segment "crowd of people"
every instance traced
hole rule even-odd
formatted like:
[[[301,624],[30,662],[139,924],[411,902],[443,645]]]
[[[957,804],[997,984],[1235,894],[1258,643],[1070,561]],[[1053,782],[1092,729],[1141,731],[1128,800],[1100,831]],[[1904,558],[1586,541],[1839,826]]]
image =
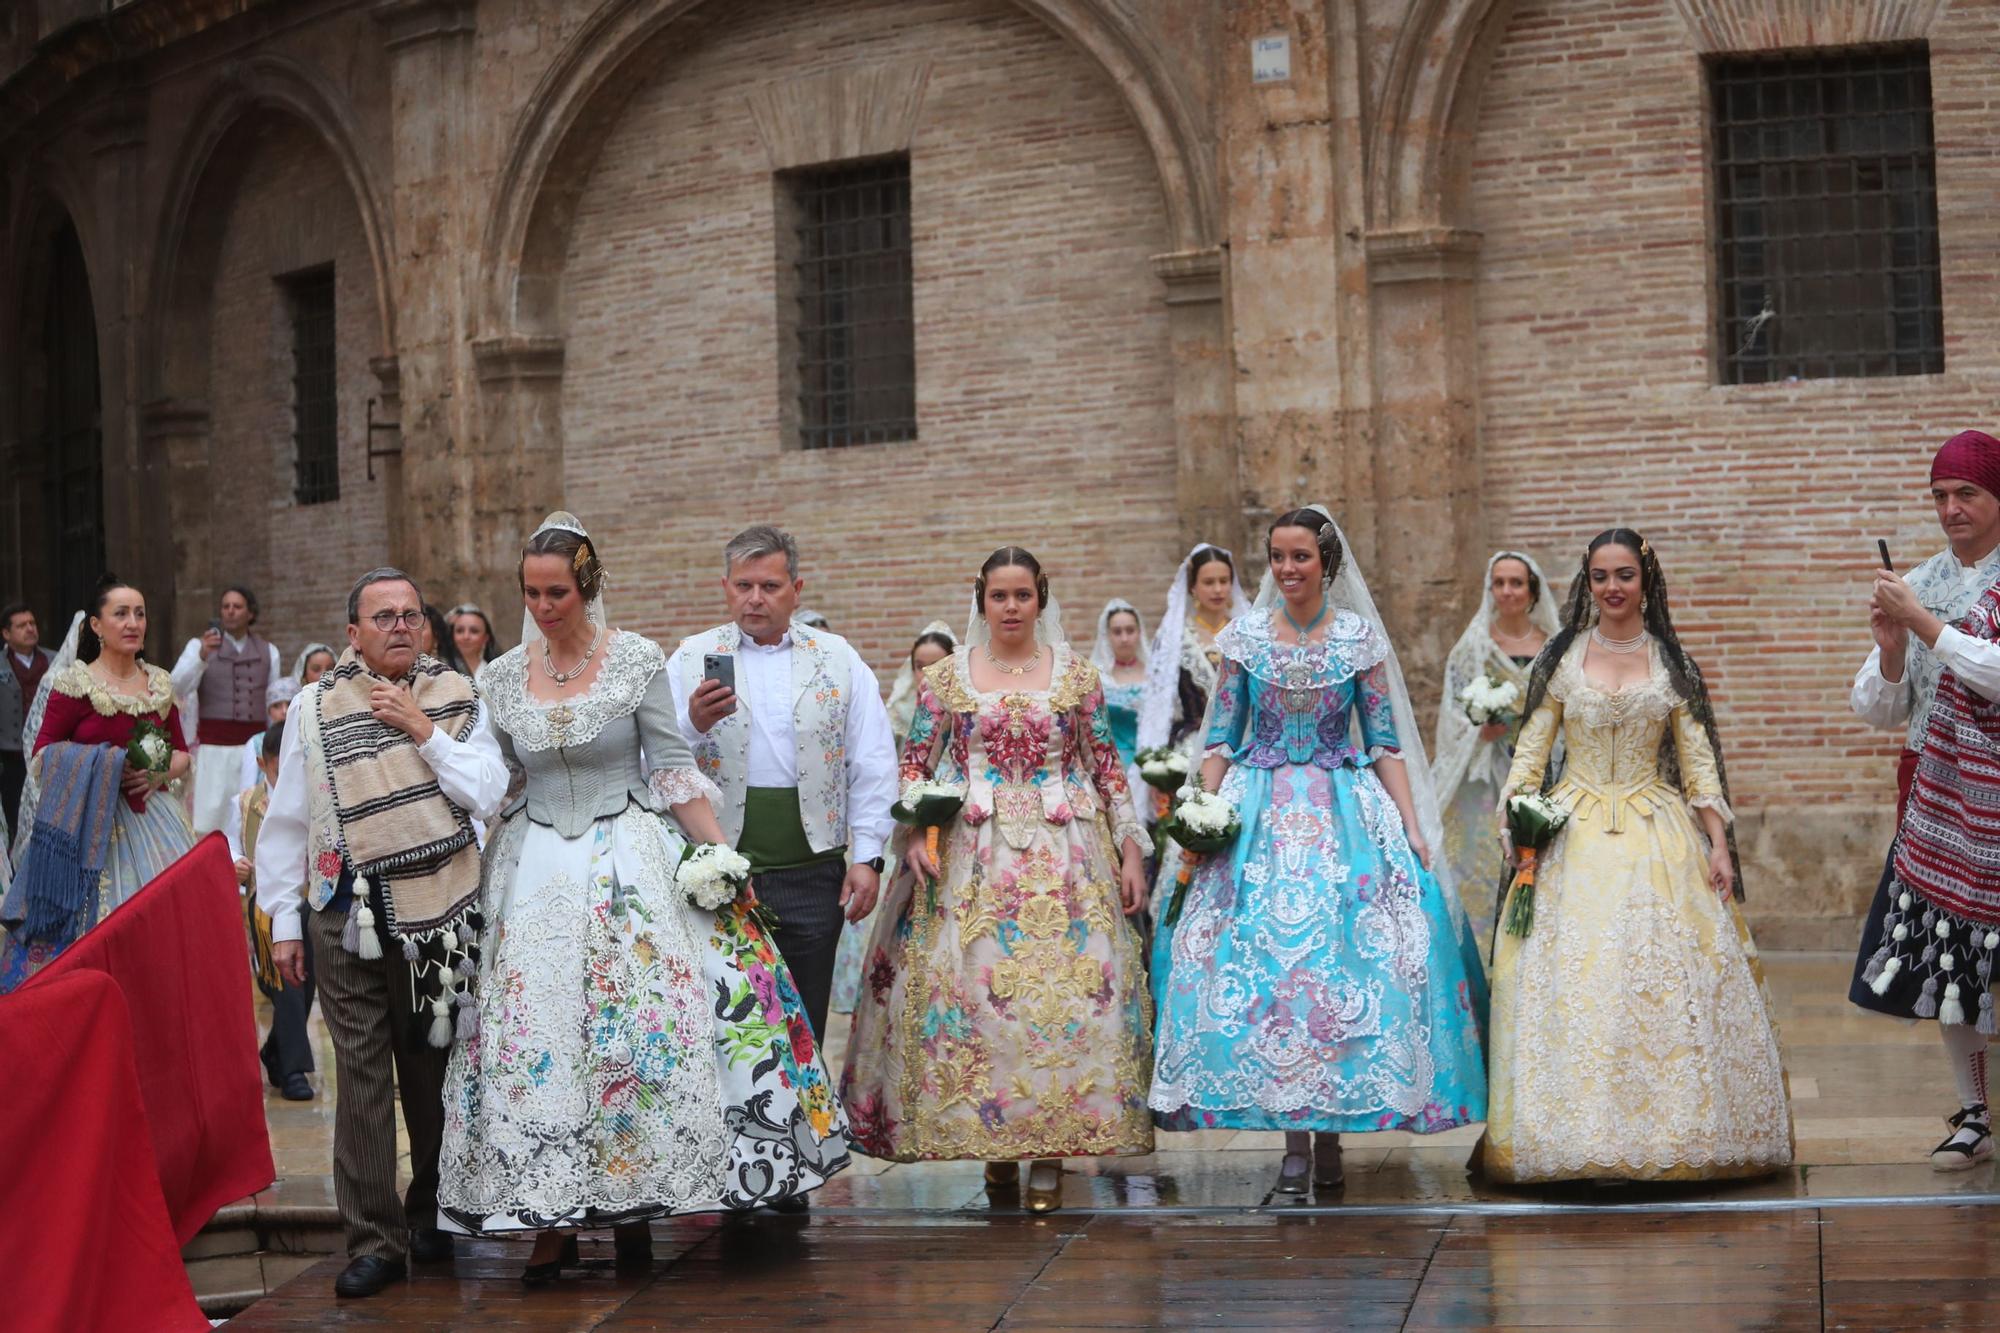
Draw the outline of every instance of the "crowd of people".
[[[1472,1166],[1497,1182],[1717,1179],[1781,1170],[1794,1151],[1781,1048],[1745,918],[1723,747],[1703,673],[1676,634],[1662,555],[1643,534],[1613,526],[1580,551],[1565,595],[1525,552],[1493,553],[1479,609],[1449,654],[1429,754],[1390,633],[1333,514],[1311,505],[1271,522],[1253,600],[1228,549],[1198,543],[1174,572],[1153,634],[1130,599],[1104,605],[1088,655],[1068,644],[1050,576],[1028,550],[1002,546],[977,569],[964,629],[933,620],[917,635],[886,699],[862,656],[808,611],[797,544],[777,527],[750,527],[721,552],[727,621],[668,648],[611,622],[603,554],[574,515],[553,513],[521,551],[522,641],[503,652],[479,607],[437,614],[400,570],[366,572],[349,595],[345,647],[308,644],[285,674],[248,588],[231,588],[170,673],[145,663],[142,593],[110,580],[52,657],[25,607],[6,609],[6,760],[16,871],[4,897],[0,989],[16,986],[211,829],[236,846],[258,984],[273,1004],[264,1066],[284,1097],[313,1097],[306,1013],[317,991],[339,1067],[333,1172],[351,1260],[335,1290],[363,1296],[452,1251],[454,1235],[533,1234],[524,1282],[546,1284],[576,1262],[578,1229],[612,1228],[620,1260],[644,1260],[655,1215],[764,1206],[794,1212],[856,1152],[893,1161],[981,1160],[991,1193],[1058,1209],[1065,1158],[1150,1153],[1158,1130],[1283,1130],[1280,1194],[1339,1188],[1342,1133],[1486,1126]],[[1907,729],[1895,841],[1863,933],[1851,997],[1866,1009],[1938,1022],[1961,1102],[1931,1163],[1960,1170],[1993,1154],[1985,1075],[2000,887],[2000,441],[1967,431],[1937,451],[1930,484],[1948,549],[1868,589],[1873,649],[1853,684],[1852,708],[1873,726]],[[854,1015],[838,1079],[820,1053],[831,1009]],[[396,1194],[396,1099],[408,1125],[414,1181]]]

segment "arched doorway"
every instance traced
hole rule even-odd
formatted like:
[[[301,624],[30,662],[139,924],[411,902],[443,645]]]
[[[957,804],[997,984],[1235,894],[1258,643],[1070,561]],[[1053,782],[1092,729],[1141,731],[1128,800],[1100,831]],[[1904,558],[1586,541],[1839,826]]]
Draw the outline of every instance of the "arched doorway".
[[[73,223],[66,216],[49,229],[41,249],[40,273],[22,306],[23,326],[21,470],[13,489],[20,536],[13,554],[19,587],[43,619],[45,635],[53,642],[72,613],[83,606],[105,568],[102,432],[97,333],[90,283],[80,239]]]

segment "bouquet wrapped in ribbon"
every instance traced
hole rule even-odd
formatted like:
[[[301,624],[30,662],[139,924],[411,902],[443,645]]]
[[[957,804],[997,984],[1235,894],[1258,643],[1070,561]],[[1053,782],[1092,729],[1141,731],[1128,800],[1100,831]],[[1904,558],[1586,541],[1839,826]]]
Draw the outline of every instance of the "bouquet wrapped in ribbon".
[[[1224,850],[1234,842],[1241,830],[1240,817],[1234,805],[1215,793],[1195,788],[1184,793],[1163,826],[1167,835],[1183,848],[1181,865],[1176,875],[1175,890],[1164,918],[1168,926],[1176,924],[1180,916],[1194,865],[1200,857]]]
[[[898,823],[924,830],[926,852],[934,866],[938,864],[940,833],[942,827],[958,817],[963,807],[966,794],[962,788],[946,783],[932,781],[910,784],[904,788],[901,799],[892,806],[891,813]],[[927,885],[933,907],[936,886],[934,876]]]
[[[1519,865],[1512,879],[1504,925],[1508,933],[1524,938],[1530,934],[1534,925],[1537,859],[1552,843],[1569,818],[1569,813],[1543,794],[1516,795],[1508,801],[1507,820],[1509,835],[1518,857]]]
[[[1160,746],[1138,751],[1133,758],[1141,777],[1150,786],[1162,792],[1170,793],[1178,791],[1187,781],[1189,766],[1187,756],[1177,748],[1169,746]]]
[[[1477,728],[1496,722],[1511,726],[1518,720],[1518,709],[1521,702],[1521,692],[1518,685],[1511,681],[1499,681],[1489,675],[1482,675],[1469,682],[1459,694],[1458,701],[1469,719]]]

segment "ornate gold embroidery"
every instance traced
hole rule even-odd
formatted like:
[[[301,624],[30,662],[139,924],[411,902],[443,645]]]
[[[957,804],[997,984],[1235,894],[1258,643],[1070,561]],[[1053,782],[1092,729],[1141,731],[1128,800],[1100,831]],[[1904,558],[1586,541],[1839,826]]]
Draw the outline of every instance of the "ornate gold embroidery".
[[[977,711],[978,703],[976,696],[966,689],[960,678],[957,654],[944,657],[924,670],[924,677],[935,695],[948,711],[955,713],[971,713]]]
[[[1021,933],[1012,943],[1007,956],[993,965],[990,992],[997,1000],[1018,1002],[1028,1025],[1042,1030],[1041,1040],[1053,1040],[1069,1020],[1072,1005],[1085,1001],[1104,986],[1102,965],[1078,951],[1078,941],[1070,936],[1070,912],[1055,895],[1043,893],[1029,899],[1016,919]]]
[[[50,688],[71,697],[86,699],[100,716],[110,717],[121,713],[133,716],[151,716],[164,713],[174,702],[170,676],[163,669],[143,663],[149,687],[147,695],[135,697],[114,694],[103,687],[91,673],[85,663],[75,662],[54,678]]]
[[[1054,682],[1049,702],[1050,710],[1059,715],[1075,710],[1100,686],[1099,672],[1093,664],[1080,658],[1071,657],[1060,680]]]

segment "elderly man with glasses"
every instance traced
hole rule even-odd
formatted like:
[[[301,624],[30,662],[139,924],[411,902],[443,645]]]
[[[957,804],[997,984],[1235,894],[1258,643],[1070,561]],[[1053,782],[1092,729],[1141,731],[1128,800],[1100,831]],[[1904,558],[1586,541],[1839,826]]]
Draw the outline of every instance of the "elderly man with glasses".
[[[417,650],[425,615],[420,591],[406,574],[386,567],[361,576],[348,600],[348,647],[335,666],[293,703],[285,723],[278,776],[254,849],[258,906],[271,918],[272,960],[286,982],[304,984],[304,937],[310,936],[322,1012],[334,1043],[338,1084],[333,1177],[350,1261],[334,1285],[342,1297],[370,1296],[407,1274],[407,1260],[449,1260],[453,1243],[437,1226],[438,1158],[442,1133],[442,1086],[456,1009],[467,1007],[478,920],[479,853],[472,820],[491,817],[503,802],[509,777],[486,712],[470,680]],[[414,1179],[404,1197],[396,1196],[395,1095],[400,1090]]]

